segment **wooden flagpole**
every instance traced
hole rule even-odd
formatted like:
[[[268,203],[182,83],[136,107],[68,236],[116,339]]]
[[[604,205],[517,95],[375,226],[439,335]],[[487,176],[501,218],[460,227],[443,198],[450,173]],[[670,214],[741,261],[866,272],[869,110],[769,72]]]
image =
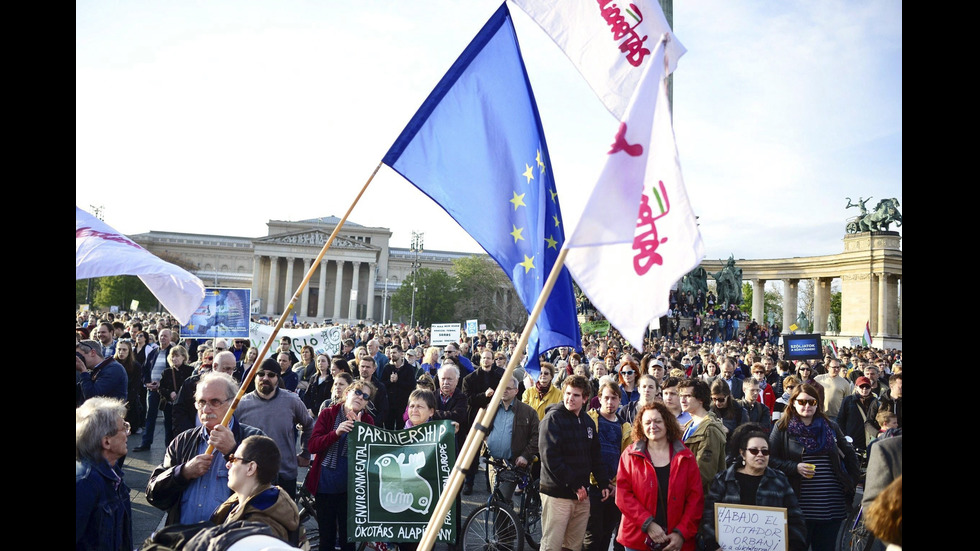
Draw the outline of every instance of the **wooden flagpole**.
[[[433,547],[439,531],[450,508],[454,502],[465,477],[463,470],[471,464],[489,431],[489,427],[498,409],[504,392],[520,359],[515,352],[509,360],[506,370],[496,388],[490,402],[485,410],[480,410],[461,450],[452,473],[420,540],[417,551],[430,551]],[[527,345],[531,332],[544,306],[563,267],[568,249],[562,248],[559,254],[531,313],[515,349],[517,351],[524,350]],[[457,538],[461,538],[462,534],[457,532]]]
[[[261,349],[252,367],[243,379],[241,386],[230,407],[221,421],[221,425],[227,426],[247,388],[252,381],[278,332],[282,327],[301,296],[303,290],[308,284],[323,258],[354,208],[381,167],[384,162],[380,161],[342,218],[336,226],[308,271],[281,315],[269,337]],[[205,453],[210,455],[214,450],[213,446],[209,444]]]

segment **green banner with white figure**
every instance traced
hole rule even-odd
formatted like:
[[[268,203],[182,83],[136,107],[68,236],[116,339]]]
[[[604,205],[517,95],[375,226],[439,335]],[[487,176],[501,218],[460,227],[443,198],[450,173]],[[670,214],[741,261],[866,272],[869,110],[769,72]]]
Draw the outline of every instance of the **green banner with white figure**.
[[[348,437],[348,536],[351,541],[418,542],[447,484],[455,459],[454,427],[449,420],[429,422],[415,427],[393,431],[358,422]],[[440,542],[455,542],[455,517],[458,513],[454,504],[445,520],[436,540]]]

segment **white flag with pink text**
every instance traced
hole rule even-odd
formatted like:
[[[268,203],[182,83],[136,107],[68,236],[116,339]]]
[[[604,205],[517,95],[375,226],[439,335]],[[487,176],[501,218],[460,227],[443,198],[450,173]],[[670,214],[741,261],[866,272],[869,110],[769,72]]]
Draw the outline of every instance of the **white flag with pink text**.
[[[592,304],[638,349],[642,350],[644,334],[649,324],[668,310],[669,291],[673,284],[701,262],[704,256],[704,247],[683,181],[673,133],[665,76],[664,43],[660,41],[652,55],[654,61],[646,70],[613,137],[606,164],[575,229],[564,245],[568,252],[565,264]]]
[[[137,275],[165,308],[183,325],[187,323],[196,309],[204,301],[205,289],[203,282],[197,277],[180,267],[162,260],[100,220],[76,206],[76,279],[122,275]]]
[[[646,68],[661,59],[652,54],[660,37],[671,30],[658,0],[632,0],[628,1],[606,0],[511,0],[526,12],[555,42],[572,62],[609,111],[618,119],[622,118]],[[677,61],[686,51],[683,45],[673,37],[665,49],[668,62],[668,74],[676,68]]]

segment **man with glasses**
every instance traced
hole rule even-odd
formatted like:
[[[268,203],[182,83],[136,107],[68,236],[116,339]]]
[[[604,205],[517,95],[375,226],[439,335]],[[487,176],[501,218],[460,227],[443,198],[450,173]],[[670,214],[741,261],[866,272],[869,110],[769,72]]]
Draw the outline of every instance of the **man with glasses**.
[[[847,396],[851,394],[851,385],[844,377],[840,376],[840,361],[834,357],[827,364],[827,373],[817,376],[814,380],[824,388],[823,405],[824,403],[824,414],[831,419],[836,419],[840,410],[843,399]]]
[[[880,406],[880,401],[871,391],[871,379],[861,376],[855,382],[854,393],[843,399],[837,419],[837,423],[847,436],[851,436],[854,448],[859,454],[862,458],[869,442],[877,437],[880,427],[876,419]]]
[[[75,549],[88,551],[121,550],[130,551],[133,547],[130,490],[123,480],[124,474],[120,460],[127,454],[127,438],[130,433],[129,423],[125,422],[126,406],[122,399],[97,397],[87,401],[76,410],[76,518]],[[111,548],[105,542],[112,542]]]
[[[254,391],[247,393],[240,401],[236,414],[242,422],[258,428],[277,443],[282,453],[278,476],[278,484],[295,500],[299,462],[308,465],[309,452],[307,446],[315,421],[298,395],[279,388],[280,380],[279,364],[270,358],[263,361],[256,374]],[[302,436],[300,440],[301,452],[296,454],[296,425],[302,426]]]
[[[263,433],[260,429],[241,423],[233,416],[226,427],[220,424],[237,392],[239,386],[229,374],[211,372],[202,376],[195,393],[195,402],[201,425],[178,434],[168,446],[162,463],[155,468],[149,479],[146,490],[147,502],[167,512],[166,524],[190,524],[208,520],[215,509],[231,495],[231,490],[227,487],[228,471],[225,457],[236,450],[239,443],[249,436]],[[205,453],[210,444],[215,450],[210,454]]]
[[[461,373],[460,374],[462,378],[474,371],[474,367],[470,359],[461,354],[459,346],[454,343],[450,343],[445,347],[444,352],[449,358],[456,362],[460,369]]]
[[[480,369],[465,376],[462,382],[462,390],[467,399],[467,415],[468,425],[471,427],[479,410],[487,407],[494,392],[503,375],[505,370],[495,365],[493,352],[485,349],[481,356]],[[464,483],[462,493],[469,496],[472,492],[473,486],[479,461],[479,457],[474,457],[474,461]],[[460,354],[458,358],[464,358]]]
[[[128,377],[124,367],[110,356],[103,356],[101,343],[94,340],[82,340],[76,346],[76,379],[76,383],[80,389],[84,400],[97,396],[102,396],[126,400],[128,395]]]

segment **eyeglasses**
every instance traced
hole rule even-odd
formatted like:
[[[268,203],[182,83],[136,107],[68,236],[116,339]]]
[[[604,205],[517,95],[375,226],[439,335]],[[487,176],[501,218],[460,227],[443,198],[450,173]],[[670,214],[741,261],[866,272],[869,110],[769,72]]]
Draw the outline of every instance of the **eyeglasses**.
[[[120,432],[124,432],[128,437],[131,433],[131,426],[129,422],[124,422],[124,427],[122,431],[118,430],[112,435],[106,435],[109,436],[114,436],[114,435],[119,433]]]
[[[197,400],[195,403],[198,409],[202,409],[207,406],[210,406],[214,409],[220,407],[230,400],[222,400],[215,398],[210,400]]]
[[[796,399],[796,401],[797,405],[804,406],[815,406],[817,403],[816,399]]]
[[[241,456],[237,456],[233,454],[231,454],[227,456],[227,462],[232,464],[236,462],[236,461],[240,461],[244,463],[247,462],[251,462],[254,460],[248,460]]]
[[[277,378],[278,374],[272,371],[263,371],[257,373],[257,377],[262,378]]]
[[[752,455],[757,455],[761,454],[763,456],[769,456],[770,452],[769,448],[747,448],[743,450],[748,452]]]
[[[364,399],[365,400],[370,400],[370,393],[368,393],[364,392],[359,389],[355,389],[351,391],[353,395],[358,396]]]

